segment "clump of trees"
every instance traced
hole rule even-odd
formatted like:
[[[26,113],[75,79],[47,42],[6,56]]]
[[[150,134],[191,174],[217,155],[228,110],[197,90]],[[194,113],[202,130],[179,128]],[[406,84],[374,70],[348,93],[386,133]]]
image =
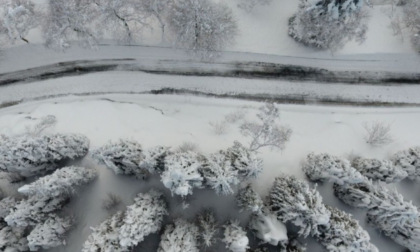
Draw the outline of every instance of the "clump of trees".
[[[363,5],[364,1],[360,0],[318,0],[314,1],[300,0],[299,8],[296,14],[289,19],[289,35],[297,41],[312,47],[334,51],[343,47],[348,41],[353,40],[360,42],[364,41],[367,29],[367,22],[368,16]]]

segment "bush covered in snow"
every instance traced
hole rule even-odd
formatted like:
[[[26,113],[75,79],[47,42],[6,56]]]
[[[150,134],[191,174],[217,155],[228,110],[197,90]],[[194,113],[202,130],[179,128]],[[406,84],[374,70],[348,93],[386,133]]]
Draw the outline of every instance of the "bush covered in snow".
[[[341,200],[348,205],[355,207],[364,208],[369,207],[372,203],[370,195],[373,186],[370,181],[365,181],[361,183],[351,184],[339,184],[335,183],[333,187],[335,196]]]
[[[202,155],[194,152],[177,152],[166,157],[165,162],[165,171],[161,174],[161,179],[165,187],[169,189],[172,193],[184,197],[192,194],[193,188],[201,188],[203,184],[203,178],[199,171],[203,168],[203,166],[205,159]]]
[[[351,165],[364,176],[375,181],[382,181],[387,183],[391,183],[398,182],[406,178],[409,175],[399,166],[395,166],[392,162],[387,160],[370,159],[358,157],[352,160]]]
[[[267,203],[270,211],[276,215],[278,219],[284,223],[291,222],[295,225],[300,228],[299,234],[305,237],[310,234],[314,235],[318,235],[322,229],[328,228],[329,224],[330,213],[328,209],[323,205],[321,196],[316,189],[311,189],[307,183],[299,180],[294,177],[277,177],[269,194]]]
[[[315,1],[300,0],[299,8],[296,14],[291,17],[289,21],[289,35],[297,41],[309,46],[334,51],[343,47],[348,41],[353,40],[360,42],[364,41],[367,28],[367,22],[368,16],[364,9],[362,0],[346,0],[342,1],[328,0],[313,0]]]
[[[12,227],[4,225],[4,223],[0,223],[0,251],[9,252],[23,252],[28,251],[28,242],[26,238],[27,234],[26,228],[24,227]]]
[[[142,161],[140,163],[140,168],[148,171],[152,174],[161,173],[165,170],[165,158],[171,153],[169,147],[159,146],[157,146],[150,149],[148,149],[143,152],[144,156]]]
[[[207,248],[212,246],[216,241],[216,236],[218,232],[218,227],[216,221],[214,212],[210,210],[206,210],[197,216],[197,224],[199,228],[199,237],[202,245],[203,244]]]
[[[267,211],[265,211],[257,214],[253,214],[249,226],[256,236],[258,238],[264,243],[268,243],[274,246],[281,244],[287,244],[288,239],[286,226],[282,222],[277,219],[277,216],[272,214]]]
[[[229,251],[234,252],[246,252],[249,247],[249,240],[246,233],[240,225],[239,227],[239,223],[235,221],[231,221],[226,225],[224,226],[225,228],[222,241],[226,244],[226,247]]]
[[[72,166],[59,169],[50,175],[45,176],[30,184],[24,185],[17,190],[22,194],[27,195],[41,195],[49,197],[59,197],[63,195],[69,195],[75,192],[75,186],[80,186],[84,184],[88,183],[94,179],[97,175],[96,170],[80,167],[76,167]]]
[[[163,219],[163,216],[167,214],[167,207],[162,194],[152,190],[147,193],[139,193],[134,200],[134,204],[127,207],[127,210],[119,233],[120,245],[124,247],[131,247],[135,246],[144,240],[145,236],[158,231],[161,227]]]
[[[69,230],[72,225],[72,220],[69,218],[62,218],[55,215],[51,215],[44,223],[36,225],[35,227],[27,237],[29,249],[32,251],[37,251],[40,249],[48,249],[56,247],[61,245],[65,245],[65,235]]]
[[[117,174],[132,175],[142,178],[147,170],[140,168],[140,163],[143,161],[144,157],[142,146],[137,142],[129,140],[119,140],[118,142],[114,143],[111,142],[97,149],[92,153],[92,157],[96,159],[101,163],[106,165],[107,167],[111,169]]]
[[[279,125],[277,121],[280,115],[277,107],[272,103],[266,103],[264,106],[260,107],[257,116],[260,121],[258,122],[246,122],[241,125],[240,128],[242,134],[251,138],[250,147],[248,148],[252,151],[256,151],[261,148],[266,147],[273,149],[277,149],[282,150],[285,148],[285,144],[289,141],[292,133],[292,130],[288,127]]]
[[[18,202],[15,198],[11,197],[7,197],[0,200],[0,220],[2,220],[9,214],[11,210]]]
[[[255,152],[251,151],[240,143],[235,141],[233,146],[229,148],[225,151],[220,152],[225,155],[230,159],[232,167],[236,170],[238,174],[241,181],[250,179],[255,178],[262,172],[263,168],[263,164],[262,159],[258,158]]]
[[[370,243],[370,237],[368,233],[359,225],[359,223],[348,214],[336,208],[327,206],[327,209],[331,212],[330,221],[330,227],[326,229],[316,237],[325,248],[329,251],[333,252],[348,251],[371,252],[379,251],[374,245]]]
[[[159,244],[158,252],[199,252],[198,243],[198,238],[199,232],[198,227],[193,224],[181,219],[176,219],[173,225],[167,225],[164,232],[161,237],[161,240]]]
[[[332,181],[339,184],[348,183],[357,183],[361,182],[365,179],[358,171],[351,167],[350,162],[346,160],[325,153],[316,155],[312,153],[307,156],[307,160],[303,163],[302,168],[305,173],[311,181]]]
[[[3,171],[18,173],[23,176],[31,176],[43,174],[47,171],[52,170],[58,167],[58,163],[66,159],[74,159],[82,157],[87,154],[89,146],[89,141],[84,135],[70,134],[56,134],[54,135],[45,135],[37,137],[21,136],[13,138],[4,138],[0,147],[0,170]]]
[[[259,194],[253,189],[251,184],[248,184],[248,185],[244,187],[239,190],[236,196],[236,200],[237,204],[241,210],[241,211],[248,210],[254,213],[258,213],[261,212],[263,207],[264,207],[264,203]]]
[[[391,160],[394,164],[396,167],[400,167],[403,170],[408,174],[408,178],[412,180],[416,180],[420,178],[420,147],[412,147],[414,148],[410,148],[407,150],[401,151],[397,153],[392,156]]]

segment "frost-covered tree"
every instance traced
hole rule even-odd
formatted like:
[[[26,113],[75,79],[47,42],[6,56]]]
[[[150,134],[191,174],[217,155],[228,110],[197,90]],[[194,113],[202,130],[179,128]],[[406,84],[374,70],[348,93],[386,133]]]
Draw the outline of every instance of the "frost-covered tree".
[[[4,219],[7,215],[9,215],[11,210],[18,202],[15,198],[11,197],[7,197],[0,200],[0,221]]]
[[[343,47],[346,42],[353,40],[362,43],[366,37],[368,15],[364,9],[364,0],[316,0],[312,1],[306,0],[300,0],[299,8],[296,14],[289,19],[289,35],[297,41],[306,45],[322,49],[327,49],[334,51]]]
[[[269,194],[268,199],[268,207],[271,212],[277,215],[277,218],[284,223],[291,222],[295,225],[300,228],[299,234],[306,237],[310,234],[314,235],[318,235],[323,229],[328,228],[329,224],[330,213],[326,207],[322,203],[322,197],[315,188],[311,189],[307,183],[299,180],[294,177],[277,177]]]
[[[385,145],[391,143],[393,140],[391,134],[391,125],[384,122],[378,121],[377,121],[369,123],[365,122],[364,125],[363,125],[366,131],[365,139],[366,143],[370,144],[370,145],[375,147]]]
[[[228,195],[234,193],[234,186],[240,183],[238,176],[238,171],[233,168],[229,157],[221,153],[216,153],[209,156],[206,162],[201,171],[204,181],[205,185],[213,189],[219,195]]]
[[[28,251],[28,242],[26,238],[27,234],[26,228],[22,227],[14,227],[6,226],[4,223],[0,223],[0,251],[9,252],[23,252]]]
[[[348,214],[338,209],[333,207],[327,206],[327,209],[331,212],[330,221],[330,227],[326,229],[316,237],[320,242],[328,251],[333,252],[349,251],[370,252],[378,252],[378,250],[370,241],[370,237],[367,231],[366,231],[359,225],[358,221],[354,219]]]
[[[251,184],[248,184],[248,185],[244,187],[239,190],[236,196],[236,200],[238,207],[242,210],[240,211],[248,210],[254,213],[260,213],[264,207],[264,203],[259,194],[253,189]]]
[[[40,195],[50,197],[59,197],[66,194],[70,195],[75,192],[75,187],[83,185],[88,183],[95,179],[97,175],[96,170],[80,167],[76,167],[72,166],[59,169],[50,175],[45,176],[30,184],[25,185],[19,188],[18,192],[25,195]]]
[[[237,221],[229,221],[224,227],[224,232],[222,241],[226,244],[226,248],[230,251],[235,252],[246,252],[249,247],[249,240],[246,233],[242,227],[241,227]]]
[[[232,44],[237,33],[237,24],[229,7],[221,3],[216,3],[209,0],[174,0],[174,4],[171,8],[167,23],[171,26],[168,26],[175,36],[175,44],[188,50],[204,59],[211,59],[218,55],[221,50]]]
[[[152,174],[161,173],[165,170],[165,157],[172,153],[171,152],[169,147],[159,146],[158,146],[148,149],[147,149],[143,152],[144,156],[139,165],[140,168],[148,171]]]
[[[409,175],[407,177],[411,180],[416,180],[420,178],[420,147],[413,147],[403,151],[398,152],[392,156],[391,160],[397,168],[398,167],[399,167],[407,173]]]
[[[388,160],[370,159],[359,157],[357,157],[352,160],[351,165],[364,176],[375,181],[382,181],[388,183],[393,183],[398,182],[406,178],[408,174],[398,166],[395,166],[392,162]]]
[[[98,34],[91,24],[94,24],[97,17],[95,9],[94,1],[86,0],[48,0],[48,10],[46,14],[43,29],[43,34],[45,41],[45,45],[50,48],[64,50],[70,47],[74,42],[86,47],[91,48],[97,46]]]
[[[349,184],[339,184],[335,183],[333,187],[335,196],[341,200],[348,205],[355,207],[361,208],[365,208],[371,206],[372,202],[370,195],[372,190],[373,184],[367,180],[361,183]]]
[[[233,146],[224,151],[221,152],[229,158],[231,162],[232,167],[238,172],[239,178],[241,181],[250,179],[257,178],[260,173],[261,173],[263,169],[263,165],[262,159],[258,158],[255,152],[251,151],[240,143],[235,141]]]
[[[169,189],[172,193],[184,197],[192,194],[193,188],[201,188],[203,184],[203,178],[199,171],[203,168],[204,161],[204,157],[197,153],[188,151],[190,152],[178,152],[170,155],[166,157],[165,162],[165,171],[161,174],[161,179],[165,187]]]
[[[248,12],[250,12],[258,5],[268,5],[274,0],[240,0],[238,6],[240,8]]]
[[[199,234],[198,234],[201,242],[206,248],[210,247],[214,244],[216,243],[216,236],[218,232],[218,226],[216,222],[215,215],[213,211],[207,209],[197,216],[197,225],[199,228]]]
[[[250,147],[248,148],[252,151],[256,151],[264,147],[268,147],[274,149],[282,150],[285,148],[285,144],[289,141],[292,133],[292,130],[288,127],[280,125],[277,121],[280,115],[277,107],[272,103],[266,103],[264,106],[260,107],[257,116],[260,122],[247,122],[243,123],[240,127],[241,132],[243,135],[251,138]]]
[[[362,175],[350,165],[350,162],[341,158],[324,153],[317,155],[312,153],[307,156],[307,160],[303,163],[302,168],[308,178],[312,181],[331,181],[339,184],[350,183],[359,183],[365,180],[364,176]]]
[[[143,161],[144,157],[142,146],[138,142],[129,140],[119,140],[118,142],[114,143],[111,142],[99,148],[92,152],[92,157],[99,161],[99,163],[105,164],[109,168],[113,170],[116,174],[131,175],[141,178],[144,176],[147,170],[140,168],[140,163]]]
[[[134,200],[134,204],[127,207],[126,214],[119,232],[120,245],[124,247],[132,247],[142,242],[147,235],[154,233],[160,230],[163,220],[163,216],[167,214],[167,207],[162,194],[156,191],[152,190],[147,193],[139,193]]]
[[[66,244],[65,239],[65,234],[68,232],[72,225],[72,220],[69,218],[63,218],[56,215],[51,215],[44,223],[36,225],[27,238],[30,251],[37,251],[41,249],[48,249],[60,246]]]
[[[288,240],[287,232],[287,228],[282,222],[278,220],[276,215],[273,214],[268,211],[264,211],[257,214],[253,214],[249,225],[251,229],[257,237],[264,243],[268,243],[274,246],[281,244],[286,244]]]
[[[409,29],[411,35],[411,39],[413,46],[416,51],[420,53],[420,2],[417,0],[407,0],[406,3],[403,8],[403,12],[404,14],[403,18],[405,26]]]
[[[14,43],[19,40],[24,42],[29,43],[28,39],[26,37],[31,29],[35,28],[38,24],[37,14],[35,12],[35,6],[33,2],[29,0],[0,0],[0,46],[2,42],[7,43]]]
[[[110,218],[101,223],[99,226],[92,228],[92,233],[88,237],[88,238],[83,245],[82,252],[91,252],[95,251],[105,252],[109,251],[118,252],[127,252],[130,250],[127,247],[120,245],[119,233],[120,229],[124,222],[123,221],[125,216],[124,212],[119,211]]]
[[[161,240],[159,244],[158,252],[199,252],[198,244],[198,240],[199,232],[198,227],[193,224],[181,219],[176,219],[173,225],[167,225],[164,232],[161,237]]]
[[[45,135],[36,137],[22,136],[11,138],[4,138],[0,147],[0,170],[4,171],[17,173],[26,177],[43,174],[47,171],[56,169],[58,167],[58,163],[67,159],[74,159],[82,157],[87,154],[89,147],[89,141],[85,136],[76,134],[56,134],[52,135]]]

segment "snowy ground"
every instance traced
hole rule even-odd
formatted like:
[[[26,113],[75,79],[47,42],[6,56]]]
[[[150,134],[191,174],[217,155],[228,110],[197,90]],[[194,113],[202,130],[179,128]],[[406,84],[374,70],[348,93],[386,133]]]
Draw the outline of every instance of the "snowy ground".
[[[201,151],[209,153],[228,147],[236,140],[246,143],[247,139],[239,135],[238,124],[229,124],[225,134],[215,135],[209,122],[221,122],[226,115],[241,110],[246,112],[246,117],[252,119],[261,103],[226,99],[204,98],[190,96],[109,94],[88,96],[58,98],[47,100],[28,102],[0,110],[0,134],[12,135],[24,132],[26,126],[35,122],[32,118],[38,118],[47,115],[56,115],[57,123],[51,131],[83,133],[90,138],[92,148],[98,147],[110,140],[125,138],[137,140],[146,148],[158,145],[177,146],[185,142],[192,142],[198,144]],[[420,135],[416,133],[420,125],[420,108],[362,108],[286,105],[280,105],[281,113],[281,122],[291,127],[294,131],[291,140],[283,152],[260,151],[261,156],[264,160],[264,171],[260,178],[254,182],[256,189],[264,195],[277,175],[288,174],[304,178],[299,164],[310,151],[325,152],[345,157],[351,154],[359,154],[366,157],[386,158],[397,151],[420,143]],[[100,206],[107,192],[111,191],[122,196],[125,204],[129,204],[136,193],[143,190],[151,184],[155,185],[156,181],[146,183],[123,177],[118,177],[104,167],[95,165],[90,159],[82,160],[82,165],[97,166],[100,172],[100,176],[97,182],[87,188],[67,210],[76,214],[80,219],[79,225],[69,238],[69,246],[53,251],[78,251],[83,241],[89,233],[89,226],[96,225],[107,216]],[[363,141],[364,130],[362,126],[363,122],[376,120],[390,123],[395,141],[391,144],[381,148],[372,148]],[[382,251],[403,251],[400,247],[384,238],[376,231],[364,223],[364,211],[356,211],[343,206],[332,194],[331,185],[319,187],[325,202],[354,213],[371,235],[374,243]],[[403,182],[396,186],[407,200],[413,200],[413,204],[420,205],[420,198],[415,194],[420,188],[419,184]],[[229,206],[220,206],[222,219],[229,217]],[[190,213],[179,210],[174,215],[187,215]],[[316,251],[316,246],[310,243],[313,248],[309,247],[310,251]],[[218,204],[216,199],[207,204]],[[195,199],[197,204],[203,204],[199,199]]]

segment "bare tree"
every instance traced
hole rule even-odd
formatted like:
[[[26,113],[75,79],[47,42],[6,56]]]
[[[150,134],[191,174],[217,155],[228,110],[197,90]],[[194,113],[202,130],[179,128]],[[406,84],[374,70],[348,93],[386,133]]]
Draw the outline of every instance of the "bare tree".
[[[390,133],[391,129],[391,125],[384,122],[378,121],[377,121],[369,123],[365,122],[364,125],[363,125],[366,131],[365,139],[367,143],[373,146],[380,146],[388,144],[392,142],[393,140]]]

